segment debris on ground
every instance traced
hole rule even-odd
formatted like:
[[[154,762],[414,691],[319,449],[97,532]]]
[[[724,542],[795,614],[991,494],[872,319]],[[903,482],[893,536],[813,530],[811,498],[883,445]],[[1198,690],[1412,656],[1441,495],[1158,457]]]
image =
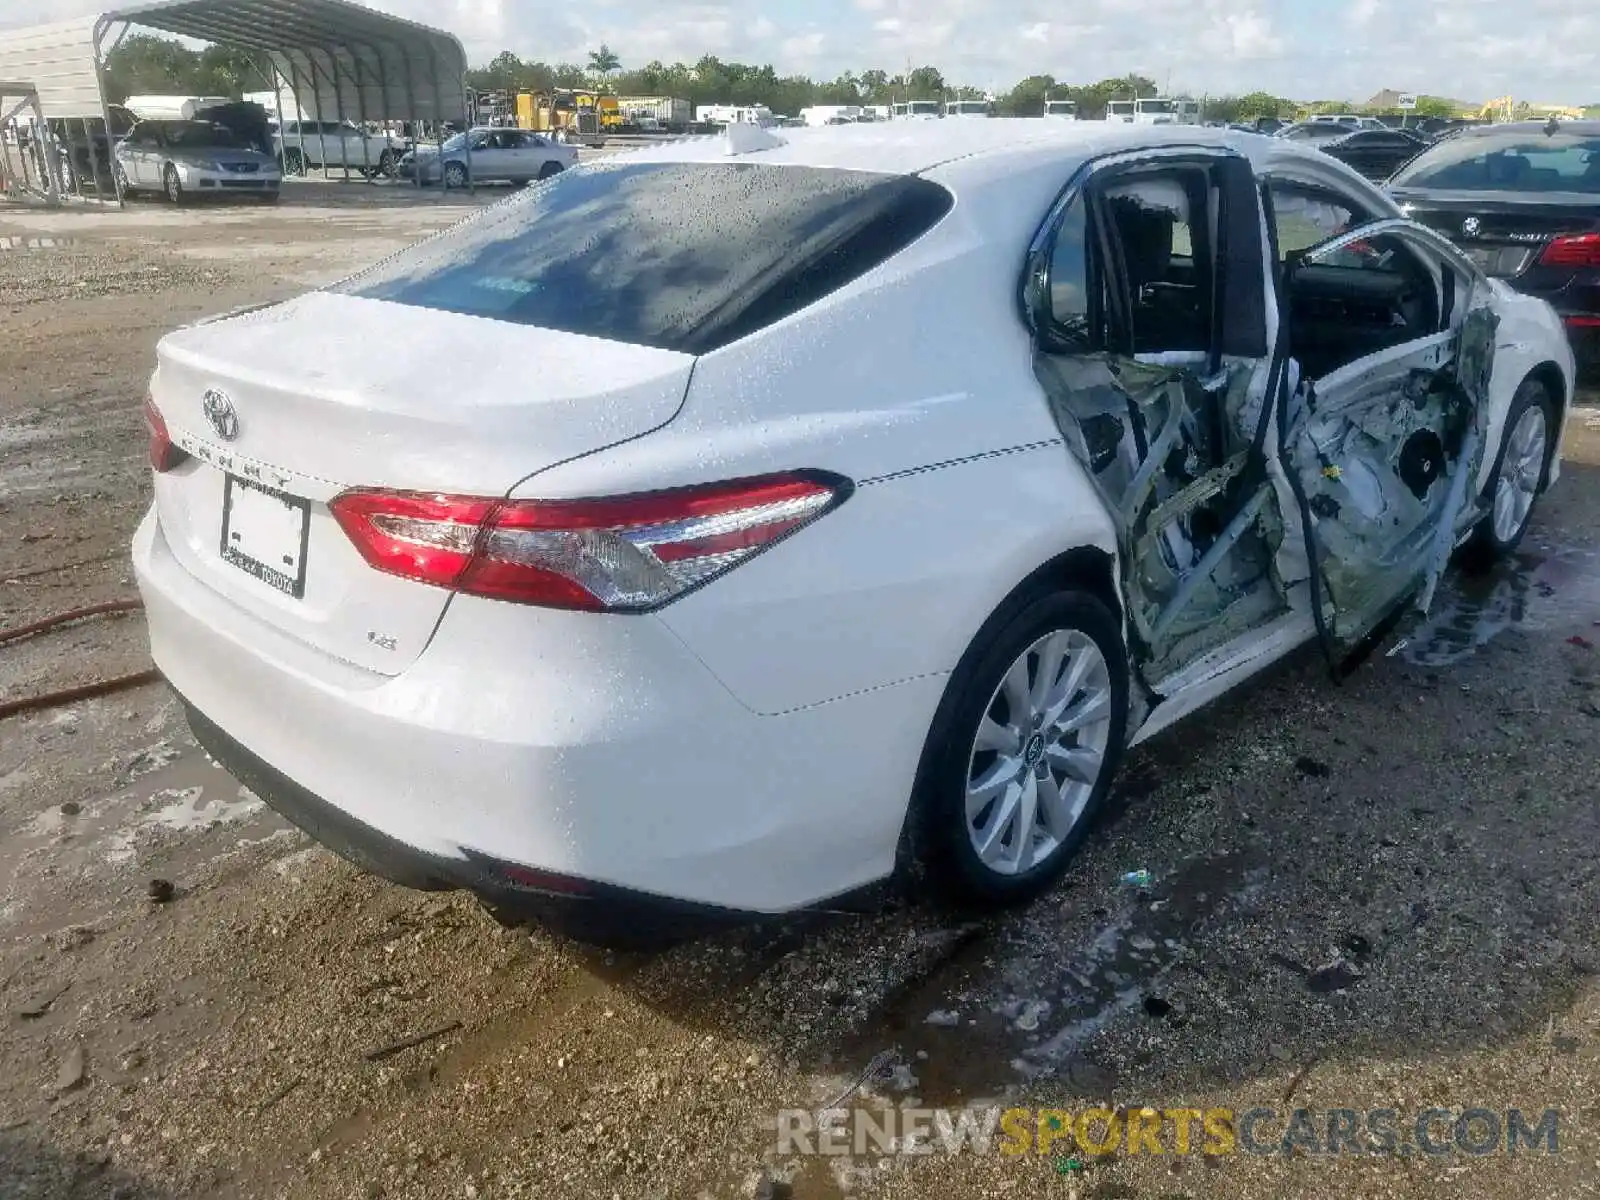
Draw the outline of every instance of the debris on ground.
[[[55,1089],[58,1094],[68,1093],[80,1087],[86,1081],[87,1065],[87,1056],[83,1044],[74,1042],[64,1053],[59,1063]]]
[[[69,982],[40,993],[17,1009],[17,1015],[24,1020],[31,1020],[43,1017],[51,1008],[55,1002],[71,988],[70,980]]]
[[[369,1062],[383,1061],[404,1051],[427,1043],[445,1036],[462,1028],[462,1023],[458,1019],[417,1034],[408,1036],[368,1051],[362,1056]]]

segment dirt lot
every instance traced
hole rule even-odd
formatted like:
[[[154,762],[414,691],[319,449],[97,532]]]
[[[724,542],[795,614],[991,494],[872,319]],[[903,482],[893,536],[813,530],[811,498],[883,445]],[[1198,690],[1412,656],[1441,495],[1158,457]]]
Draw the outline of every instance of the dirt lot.
[[[1546,500],[1517,565],[1490,580],[1451,580],[1430,618],[1402,630],[1342,687],[1307,653],[1130,758],[1109,816],[1060,892],[1021,913],[966,925],[914,910],[750,929],[652,956],[612,956],[496,925],[465,897],[412,895],[357,873],[290,830],[197,750],[159,684],[0,723],[0,1192],[9,1197],[949,1197],[1579,1196],[1600,1194],[1600,647],[1600,416],[1574,414],[1567,477]],[[279,208],[180,212],[143,204],[124,214],[0,214],[0,631],[73,606],[133,595],[124,547],[148,498],[138,409],[156,338],[177,322],[336,278],[467,211],[377,190],[301,187]],[[1560,1110],[1559,1152],[1169,1155],[777,1155],[778,1110],[823,1109],[876,1064],[848,1105],[1274,1108],[1255,1136],[1277,1148],[1291,1109],[1399,1109],[1403,1143],[1413,1115],[1426,1108]],[[0,700],[147,666],[136,613],[0,647]]]

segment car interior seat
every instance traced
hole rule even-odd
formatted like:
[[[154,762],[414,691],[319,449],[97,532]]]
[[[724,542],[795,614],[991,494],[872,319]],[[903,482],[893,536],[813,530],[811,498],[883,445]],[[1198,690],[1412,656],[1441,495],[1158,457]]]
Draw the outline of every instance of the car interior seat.
[[[1196,292],[1191,282],[1173,278],[1173,247],[1177,215],[1171,210],[1146,207],[1132,197],[1115,197],[1109,202],[1127,274],[1134,321],[1134,349],[1138,351],[1206,348],[1208,334],[1198,310]]]

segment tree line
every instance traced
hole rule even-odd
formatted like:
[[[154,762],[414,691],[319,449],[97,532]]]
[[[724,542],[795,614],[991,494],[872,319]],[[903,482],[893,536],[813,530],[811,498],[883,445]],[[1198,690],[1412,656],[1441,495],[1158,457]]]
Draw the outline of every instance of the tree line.
[[[507,49],[467,73],[466,85],[478,91],[599,87],[619,95],[675,97],[696,104],[764,105],[776,113],[792,115],[811,105],[891,104],[901,100],[986,99],[983,90],[949,81],[938,67],[926,65],[896,73],[878,69],[844,73],[829,82],[778,73],[773,66],[727,62],[708,54],[694,64],[651,62],[628,71],[612,48],[602,45],[583,63],[553,63],[524,59]],[[137,94],[233,96],[270,87],[267,65],[251,52],[215,45],[193,50],[177,40],[144,34],[126,37],[106,61],[108,99],[115,103]],[[1046,100],[1074,100],[1083,117],[1101,117],[1109,100],[1147,97],[1159,93],[1155,81],[1135,73],[1078,85],[1042,73],[1022,79],[1007,92],[991,97],[1000,115],[1041,116]],[[1305,111],[1347,111],[1355,107],[1346,99],[1306,104],[1258,91],[1241,96],[1205,97],[1205,118],[1233,122],[1268,117],[1288,118]],[[1451,106],[1439,98],[1421,97],[1417,108],[1421,115],[1450,115]]]

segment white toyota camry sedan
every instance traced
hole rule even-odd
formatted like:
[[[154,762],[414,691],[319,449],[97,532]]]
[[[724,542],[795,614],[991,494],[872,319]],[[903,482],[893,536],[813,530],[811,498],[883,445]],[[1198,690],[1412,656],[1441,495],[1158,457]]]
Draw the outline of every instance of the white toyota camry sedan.
[[[1018,902],[1053,884],[1087,833],[1123,752],[1306,642],[1348,670],[1403,611],[1426,606],[1455,551],[1486,559],[1519,543],[1538,495],[1555,480],[1574,367],[1561,324],[1542,301],[1514,294],[1336,160],[1288,141],[1217,129],[1019,121],[866,125],[684,141],[568,170],[333,287],[175,331],[161,342],[146,411],[155,500],[133,543],[155,660],[183,701],[200,744],[287,817],[351,860],[414,888],[468,888],[510,914],[552,914],[593,933],[861,903],[891,879],[969,904]]]

